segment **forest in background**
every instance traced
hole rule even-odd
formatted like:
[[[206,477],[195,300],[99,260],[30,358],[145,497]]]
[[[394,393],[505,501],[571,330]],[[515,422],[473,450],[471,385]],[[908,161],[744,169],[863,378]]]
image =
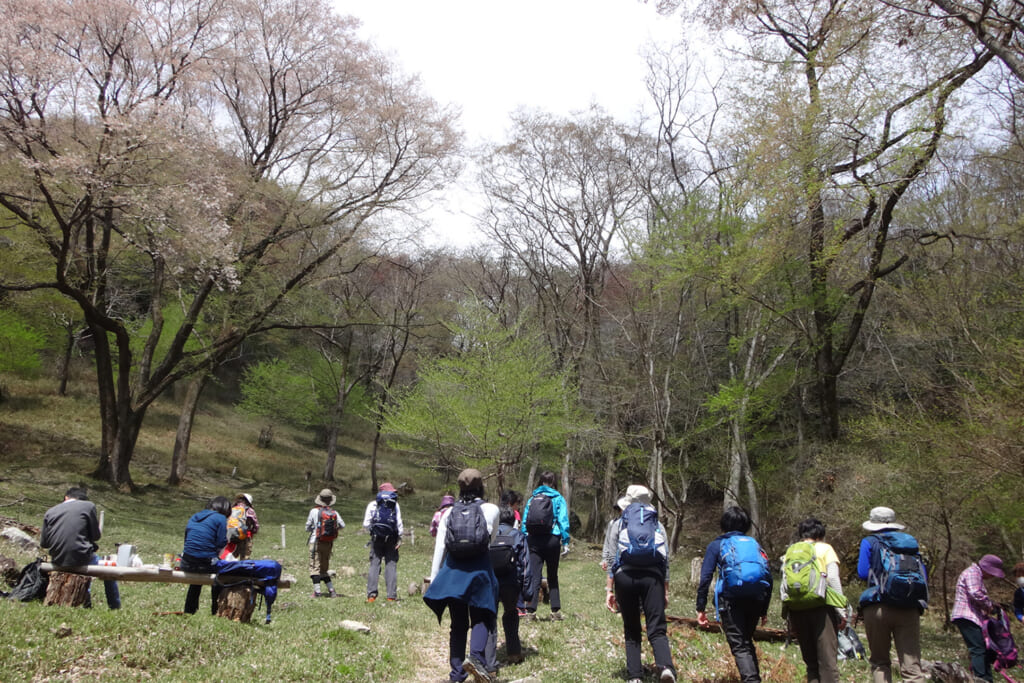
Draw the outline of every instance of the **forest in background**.
[[[781,552],[797,520],[812,513],[853,533],[872,505],[887,504],[926,542],[943,591],[968,558],[994,551],[1009,561],[1024,559],[1019,491],[1024,480],[1024,235],[1022,231],[1022,9],[1013,3],[807,1],[659,3],[657,11],[678,13],[724,46],[717,61],[705,63],[685,44],[649,55],[650,116],[619,122],[597,108],[565,118],[534,110],[512,113],[508,137],[476,150],[464,149],[455,112],[425,96],[414,76],[401,73],[326,2],[287,0],[110,0],[91,2],[5,1],[0,41],[0,373],[50,373],[58,395],[74,370],[88,367],[102,424],[94,476],[130,490],[134,448],[152,402],[172,397],[181,406],[175,442],[168,445],[167,483],[186,480],[193,420],[204,401],[228,401],[266,420],[265,440],[278,422],[304,426],[323,444],[324,459],[309,468],[330,483],[343,428],[356,419],[369,434],[371,484],[383,447],[447,474],[471,464],[504,482],[529,482],[537,469],[554,469],[592,538],[626,483],[648,483],[676,543],[693,509],[738,503],[750,509],[766,546]],[[415,214],[471,160],[488,204],[478,223],[487,241],[462,253],[416,246]]]

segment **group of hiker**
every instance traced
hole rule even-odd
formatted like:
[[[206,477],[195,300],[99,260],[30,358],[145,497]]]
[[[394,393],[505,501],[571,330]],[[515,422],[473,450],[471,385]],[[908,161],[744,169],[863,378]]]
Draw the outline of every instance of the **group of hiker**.
[[[445,495],[429,527],[436,541],[423,600],[440,620],[446,610],[450,616],[449,680],[489,683],[497,674],[497,615],[500,607],[508,663],[523,662],[520,621],[536,619],[542,580],[546,573],[552,622],[562,619],[558,563],[570,540],[568,506],[556,488],[554,472],[544,472],[528,499],[511,490],[503,492],[499,506],[486,501],[483,475],[476,469],[465,469],[458,476],[458,496]],[[918,543],[889,507],[874,507],[862,527],[867,533],[859,545],[857,574],[868,586],[857,599],[855,616],[840,581],[838,553],[826,542],[826,524],[814,517],[804,518],[783,557],[778,590],[788,631],[797,640],[810,683],[838,683],[839,635],[858,617],[864,624],[872,683],[892,681],[891,647],[895,646],[899,673],[905,682],[928,681],[921,662],[920,617],[928,605],[927,574]],[[606,606],[622,618],[628,682],[639,683],[643,679],[642,652],[643,621],[661,683],[677,681],[667,634],[669,571],[667,534],[645,485],[631,485],[616,503],[616,515],[607,526],[600,564],[606,575]],[[708,603],[710,598],[743,683],[761,682],[754,633],[759,623],[764,625],[775,586],[768,556],[751,533],[751,517],[742,507],[728,506],[719,520],[721,534],[706,545],[695,602],[698,625],[709,626]],[[957,581],[951,619],[965,642],[974,678],[992,682],[994,668],[1013,666],[1016,658],[1006,614],[989,596],[985,581],[1005,577],[1002,559],[988,553],[962,571]],[[187,521],[179,569],[186,572],[214,573],[221,559],[248,559],[259,525],[251,494],[241,493],[233,501],[218,495]],[[44,516],[40,539],[55,565],[69,567],[97,564],[96,548],[101,534],[95,506],[82,488],[73,487]],[[404,528],[395,487],[385,481],[365,510],[363,526],[370,535],[366,601],[377,600],[380,573],[384,574],[387,601],[397,600],[397,565]],[[329,572],[333,544],[345,523],[333,507],[336,497],[330,489],[322,489],[306,519],[310,550],[309,571],[315,597],[337,597]],[[1024,565],[1015,565],[1014,616],[1024,622]],[[196,613],[202,587],[196,583],[188,587],[184,613]],[[116,581],[104,581],[108,607],[121,607]],[[214,614],[220,592],[216,583],[211,589]],[[1001,653],[999,639],[1009,642]]]

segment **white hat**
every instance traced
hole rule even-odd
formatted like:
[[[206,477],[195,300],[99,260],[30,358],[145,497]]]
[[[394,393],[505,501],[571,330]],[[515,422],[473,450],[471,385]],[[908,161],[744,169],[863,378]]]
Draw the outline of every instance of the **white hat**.
[[[895,513],[891,508],[881,506],[870,509],[869,520],[861,524],[865,530],[872,531],[877,531],[885,529],[904,529],[905,525],[896,521],[896,517]]]
[[[630,498],[632,502],[638,502],[644,504],[650,504],[651,500],[651,491],[646,487],[642,485],[631,485],[627,488],[626,497]]]
[[[250,494],[246,493],[241,493],[241,497],[245,499],[249,506],[252,507],[253,505],[253,498]]]
[[[621,511],[624,511],[633,501],[628,495],[624,495],[620,497],[616,503],[616,507]]]

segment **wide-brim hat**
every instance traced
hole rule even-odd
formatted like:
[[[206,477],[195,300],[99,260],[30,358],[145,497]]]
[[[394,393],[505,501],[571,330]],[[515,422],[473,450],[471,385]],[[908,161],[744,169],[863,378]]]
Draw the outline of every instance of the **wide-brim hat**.
[[[394,486],[389,482],[383,482],[379,487],[379,492],[395,492],[396,490]]]
[[[885,529],[904,529],[905,525],[896,521],[896,517],[895,513],[891,508],[881,506],[870,509],[869,519],[862,524],[862,528],[869,531],[877,531]]]
[[[630,499],[630,502],[638,502],[644,504],[650,504],[652,495],[650,490],[646,486],[640,485],[630,485],[626,491],[626,497]]]
[[[446,507],[454,505],[455,499],[453,495],[447,494],[442,497],[438,510],[442,510]]]
[[[250,494],[246,493],[243,493],[239,496],[244,499],[251,508],[253,505],[253,498]]]
[[[316,496],[315,502],[317,505],[326,506],[332,505],[335,499],[335,496],[331,490],[325,488]]]
[[[995,555],[989,554],[985,554],[978,562],[978,564],[984,574],[996,578],[1004,578],[1005,574],[1003,567],[1003,562],[1001,558]]]
[[[627,495],[621,496],[616,503],[616,507],[621,511],[623,511],[633,502],[632,498]]]

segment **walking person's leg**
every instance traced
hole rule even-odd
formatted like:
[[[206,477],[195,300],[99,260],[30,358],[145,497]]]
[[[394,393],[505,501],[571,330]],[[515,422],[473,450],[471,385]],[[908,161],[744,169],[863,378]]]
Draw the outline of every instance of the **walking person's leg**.
[[[627,678],[632,679],[642,679],[643,675],[641,646],[642,642],[641,599],[638,587],[635,580],[624,569],[615,573],[614,582],[615,596],[623,625],[626,660]]]
[[[367,596],[368,600],[373,600],[377,598],[380,572],[380,568],[383,552],[383,548],[378,540],[371,539],[369,546],[370,550],[369,559],[369,567],[367,581]]]
[[[399,558],[399,551],[395,546],[398,541],[387,543],[385,550],[385,568],[384,572],[387,595],[387,600],[397,600],[397,565]]]
[[[641,589],[641,597],[646,626],[647,637],[653,651],[655,664],[660,672],[669,669],[675,676],[675,669],[672,661],[670,645],[667,636],[665,585],[663,580],[651,573],[642,577],[639,581]]]
[[[760,683],[759,666],[752,637],[758,619],[753,604],[748,604],[748,601],[732,601],[722,598],[720,602],[720,612],[722,627],[739,672],[742,683]]]
[[[978,625],[966,619],[957,619],[952,622],[957,626],[968,650],[972,673],[975,677],[987,681],[993,681],[991,666],[987,657],[984,633]]]
[[[866,638],[868,642],[869,654],[869,660],[872,676],[872,683],[892,683],[890,650],[892,637],[891,627],[886,618],[884,606],[880,604],[872,604],[863,607],[862,612]]]
[[[468,633],[470,626],[469,607],[465,602],[451,601],[448,606],[451,621],[449,639],[449,657],[451,669],[449,675],[450,681],[461,681],[466,679],[466,673],[463,667],[463,663],[466,657],[466,649]]]
[[[526,603],[525,607],[528,613],[535,613],[538,604],[540,589],[540,582],[544,567],[544,556],[542,541],[538,541],[536,534],[527,537],[530,557],[530,569],[532,578],[533,594]]]
[[[560,536],[552,534],[547,544],[547,577],[549,592],[549,600],[552,613],[558,613],[561,609],[558,573],[558,568],[560,560],[561,544]]]

